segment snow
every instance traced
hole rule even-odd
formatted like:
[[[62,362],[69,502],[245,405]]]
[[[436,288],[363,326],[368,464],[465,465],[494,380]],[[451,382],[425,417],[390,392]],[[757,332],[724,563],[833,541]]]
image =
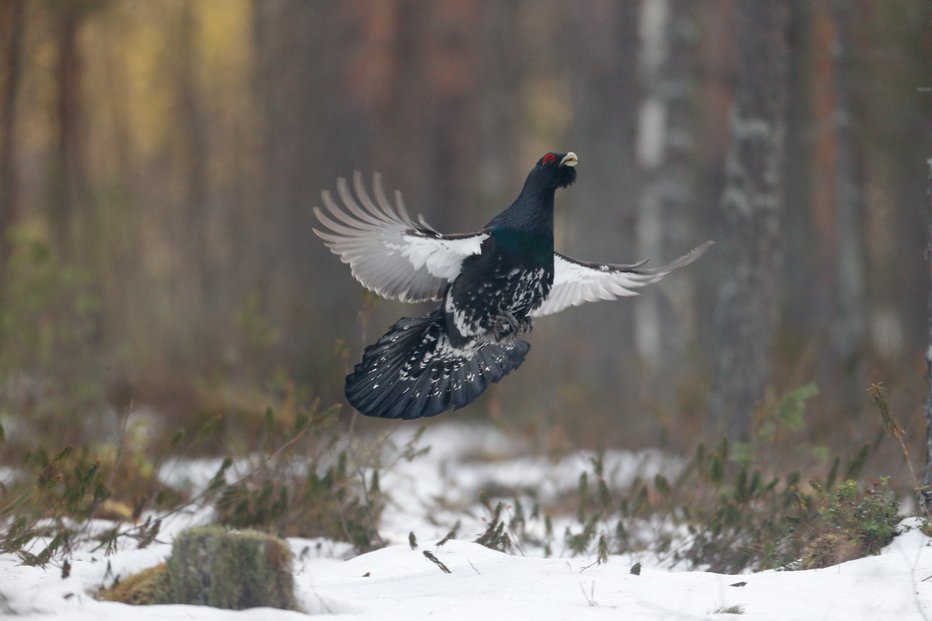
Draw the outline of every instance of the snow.
[[[434,425],[423,440],[431,452],[410,462],[402,460],[383,477],[383,489],[391,491],[395,502],[386,509],[382,536],[398,544],[352,558],[348,545],[321,540],[291,539],[297,597],[306,612],[327,618],[364,621],[435,619],[452,620],[701,619],[777,620],[830,619],[925,619],[932,615],[932,547],[914,519],[902,522],[900,535],[877,556],[860,559],[829,568],[804,571],[772,571],[731,575],[694,571],[673,571],[644,556],[613,556],[601,566],[589,557],[542,558],[532,549],[516,555],[500,553],[470,542],[483,530],[482,512],[455,507],[491,481],[504,486],[538,488],[542,496],[573,488],[591,455],[574,453],[554,462],[528,454],[502,432],[456,425]],[[143,550],[125,548],[107,557],[102,551],[80,551],[73,556],[70,576],[63,580],[59,567],[21,567],[14,556],[0,554],[0,618],[135,621],[201,619],[224,621],[258,619],[273,621],[306,618],[302,613],[269,609],[229,611],[189,606],[136,607],[94,600],[92,593],[102,585],[162,562],[170,551],[170,537],[181,529],[210,519],[204,510],[171,516],[165,523],[160,541]],[[653,450],[637,453],[618,451],[605,454],[606,477],[619,483],[661,472],[672,475],[682,464]],[[212,476],[215,464],[191,462],[188,476],[194,481]],[[458,538],[436,545],[457,518],[462,520]],[[406,544],[409,530],[417,534],[417,550]],[[450,508],[436,513],[436,498],[442,496]],[[452,572],[446,573],[423,553],[432,554]],[[629,572],[635,560],[644,564],[639,576]],[[400,445],[410,436],[405,430],[394,438]]]

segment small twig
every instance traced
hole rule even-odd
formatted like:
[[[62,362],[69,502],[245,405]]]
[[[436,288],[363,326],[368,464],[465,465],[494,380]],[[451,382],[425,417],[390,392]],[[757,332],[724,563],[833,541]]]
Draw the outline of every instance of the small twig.
[[[354,440],[354,432],[356,420],[359,416],[357,411],[353,408],[347,436],[348,440],[348,449],[350,452],[357,475],[360,480],[364,503],[366,512],[370,519],[373,525],[377,522],[373,509],[373,503],[370,497],[364,469],[361,465]],[[385,547],[385,543],[377,529],[373,527],[373,535],[381,547]],[[345,521],[341,514],[341,521],[343,521],[344,531],[347,531]]]
[[[590,588],[590,593],[587,594],[583,585],[581,581],[579,584],[580,588],[587,602],[590,607],[598,607],[598,603],[594,599],[594,588],[595,582],[593,581]]]
[[[120,427],[117,445],[117,451],[112,471],[108,483],[109,489],[114,485],[118,471],[122,463],[125,454],[127,430],[128,426],[128,421],[135,405],[131,401],[128,407],[121,413],[120,419]]]
[[[879,410],[884,431],[889,436],[893,437],[898,443],[916,488],[924,498],[926,492],[913,467],[909,451],[903,438],[904,433],[902,428],[894,418],[889,408],[886,389],[881,382],[869,384],[868,391]],[[928,517],[930,512],[926,502],[922,502],[922,507]]]
[[[599,560],[597,558],[597,560],[591,563],[580,568],[579,573],[582,573],[592,567],[596,566],[600,564]]]
[[[447,543],[450,539],[455,539],[457,532],[460,526],[460,521],[458,520],[452,529],[440,540],[435,544],[438,547],[440,547]]]
[[[449,574],[453,573],[449,568],[432,553],[428,550],[424,550],[423,555],[429,560],[438,566],[442,572]]]

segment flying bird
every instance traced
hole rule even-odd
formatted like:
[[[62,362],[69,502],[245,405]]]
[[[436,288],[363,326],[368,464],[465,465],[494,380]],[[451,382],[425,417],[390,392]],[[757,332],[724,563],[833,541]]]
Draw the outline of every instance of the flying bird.
[[[350,404],[363,415],[396,419],[416,419],[467,406],[491,385],[521,365],[531,346],[519,337],[532,329],[532,320],[586,302],[636,295],[637,289],[656,282],[675,269],[694,262],[713,243],[709,241],[664,267],[646,268],[644,262],[629,265],[583,262],[554,251],[553,218],[555,191],[576,181],[577,154],[550,152],[538,159],[514,202],[477,232],[449,235],[439,233],[420,216],[416,222],[410,216],[398,191],[391,202],[377,173],[373,177],[374,199],[367,191],[361,173],[355,173],[352,186],[342,177],[337,183],[337,199],[328,191],[321,192],[325,211],[315,206],[314,212],[323,227],[315,232],[364,286],[382,297],[408,302],[439,301],[438,306],[424,316],[400,318],[386,334],[364,350],[362,359],[345,379],[345,394]]]

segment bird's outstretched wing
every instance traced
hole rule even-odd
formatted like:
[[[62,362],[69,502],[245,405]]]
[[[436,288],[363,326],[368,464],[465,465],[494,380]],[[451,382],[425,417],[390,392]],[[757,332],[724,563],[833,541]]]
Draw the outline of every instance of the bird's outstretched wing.
[[[432,229],[421,217],[416,224],[409,216],[399,192],[395,193],[395,206],[389,202],[378,174],[373,174],[374,202],[366,190],[361,173],[355,172],[353,179],[354,196],[346,179],[338,178],[337,189],[340,205],[328,191],[322,191],[322,200],[329,214],[314,206],[314,213],[325,229],[314,231],[344,263],[348,263],[355,278],[367,288],[383,297],[408,302],[417,302],[440,299],[447,284],[459,274],[463,258],[481,252],[481,244],[489,235],[488,231],[456,235],[444,235]]]
[[[568,307],[593,301],[614,299],[618,297],[638,295],[637,289],[656,282],[675,269],[690,264],[701,256],[714,242],[708,241],[683,256],[664,266],[656,268],[645,268],[646,261],[631,265],[605,264],[582,262],[558,253],[554,254],[554,281],[549,295],[539,307],[530,313],[534,317],[554,314]]]

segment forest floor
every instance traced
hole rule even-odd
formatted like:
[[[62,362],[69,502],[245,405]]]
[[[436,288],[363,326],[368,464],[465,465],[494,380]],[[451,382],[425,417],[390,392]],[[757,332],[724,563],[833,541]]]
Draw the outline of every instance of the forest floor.
[[[495,429],[451,424],[432,426],[422,440],[432,450],[414,460],[400,460],[384,473],[381,485],[390,497],[382,516],[380,533],[387,547],[356,556],[349,545],[322,539],[291,538],[297,599],[306,613],[358,620],[439,619],[658,619],[928,619],[932,614],[932,541],[920,532],[918,519],[904,519],[894,540],[880,554],[821,569],[753,572],[731,575],[689,570],[666,558],[646,553],[610,555],[604,563],[554,546],[547,558],[539,547],[520,544],[506,554],[473,542],[487,527],[488,511],[473,501],[478,490],[536,489],[539,498],[553,501],[576,485],[592,454],[575,452],[557,460],[523,455],[510,439]],[[0,555],[0,617],[139,621],[153,619],[298,619],[302,613],[265,609],[230,611],[181,605],[136,607],[96,600],[92,594],[115,580],[162,562],[170,552],[172,536],[183,528],[211,521],[211,508],[196,507],[166,518],[157,541],[143,550],[127,544],[106,556],[102,550],[79,549],[72,555],[67,579],[56,562],[43,568],[22,565],[14,555]],[[615,484],[678,470],[681,461],[654,451],[605,453],[605,476]],[[161,476],[196,487],[207,481],[217,465],[209,460],[182,461]],[[440,543],[457,521],[456,538]]]

